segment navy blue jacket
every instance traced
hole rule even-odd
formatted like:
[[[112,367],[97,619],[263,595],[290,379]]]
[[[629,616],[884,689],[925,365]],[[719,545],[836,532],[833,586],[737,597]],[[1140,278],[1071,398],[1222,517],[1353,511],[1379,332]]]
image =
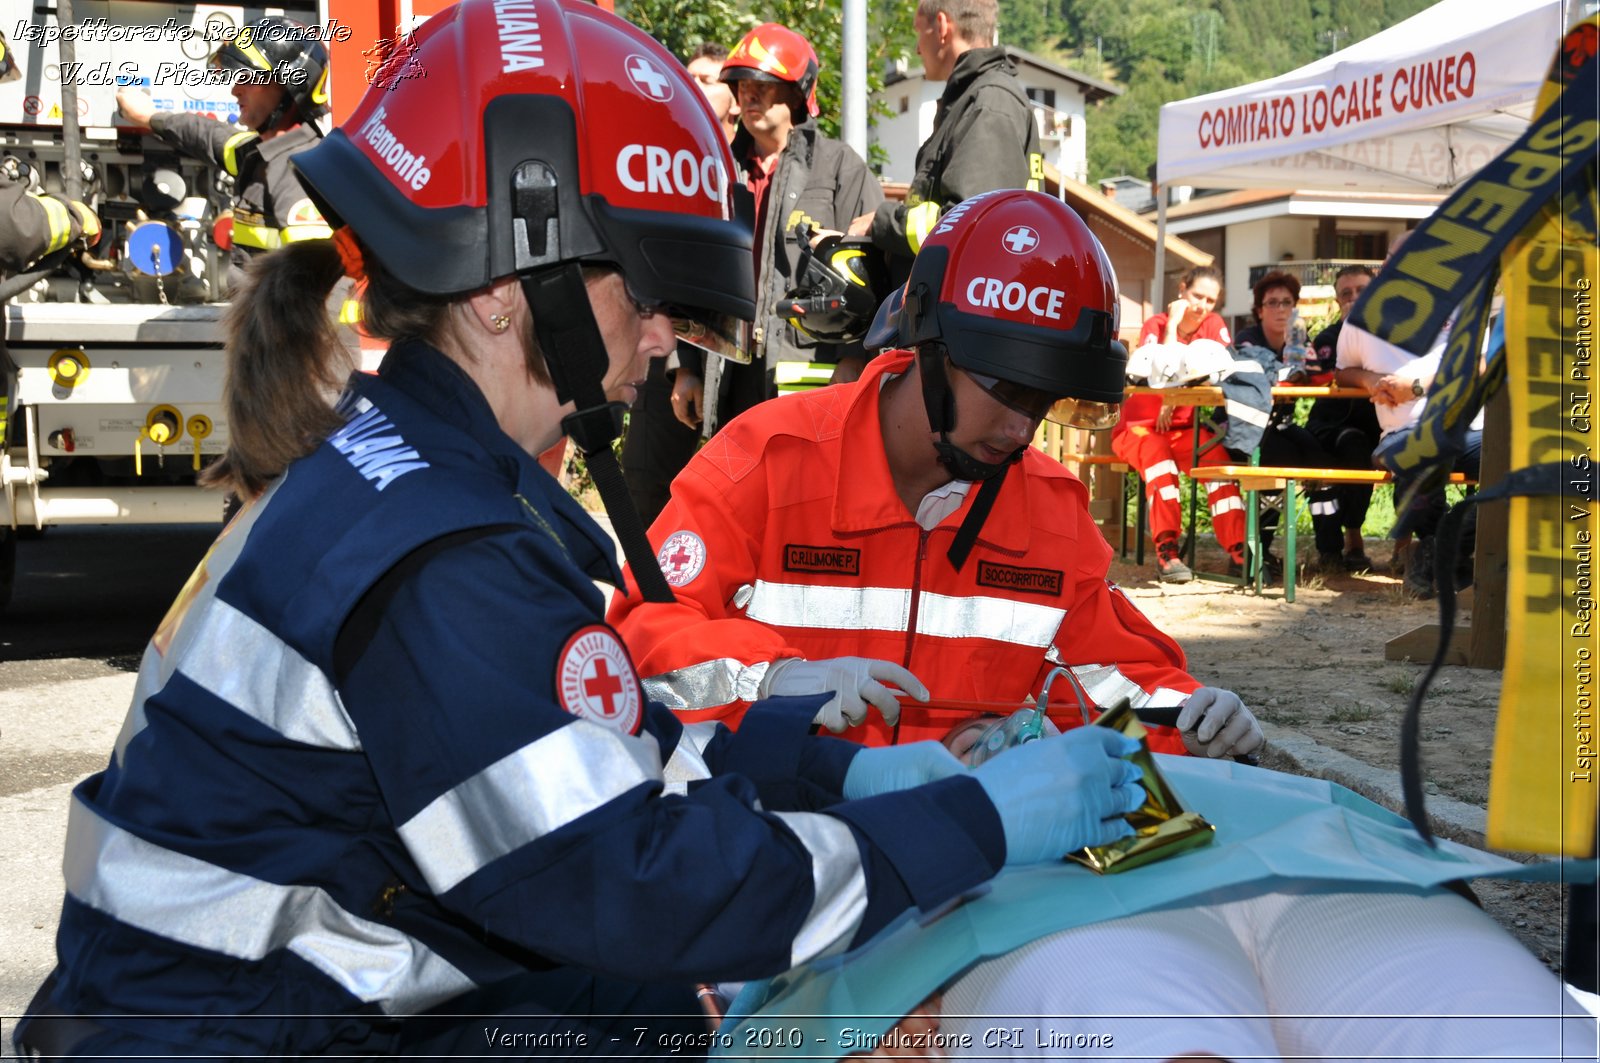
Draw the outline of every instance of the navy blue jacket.
[[[482,394],[460,369],[428,346],[407,343],[388,354],[381,377],[355,375],[340,405],[347,423],[246,508],[213,547],[147,648],[130,714],[109,766],[74,791],[65,864],[67,887],[52,1008],[121,1029],[119,1015],[174,1014],[157,1028],[129,1020],[128,1028],[196,1050],[245,1055],[371,1043],[368,1030],[539,966],[653,982],[763,977],[862,941],[910,905],[934,906],[990,877],[1004,858],[998,817],[970,777],[852,803],[838,796],[856,745],[806,733],[815,698],[767,704],[736,735],[716,725],[681,726],[666,709],[647,703],[627,652],[604,620],[597,578],[619,581],[610,540],[499,426]]]

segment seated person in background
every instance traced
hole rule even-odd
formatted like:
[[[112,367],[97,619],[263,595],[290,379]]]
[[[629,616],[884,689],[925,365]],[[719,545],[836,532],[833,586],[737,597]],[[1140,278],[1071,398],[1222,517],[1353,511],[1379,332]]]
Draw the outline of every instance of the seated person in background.
[[[1370,469],[1372,451],[1380,435],[1372,402],[1364,399],[1320,398],[1312,404],[1306,428],[1331,456],[1331,468]],[[1372,279],[1374,271],[1363,265],[1348,265],[1337,271],[1334,287],[1340,316],[1311,339],[1311,356],[1308,360],[1312,384],[1324,385],[1333,383],[1336,366],[1338,339],[1351,306]],[[1372,568],[1365,552],[1361,530],[1368,510],[1373,489],[1371,484],[1343,484],[1332,486],[1344,535],[1344,552],[1339,561],[1345,570],[1355,572]],[[1331,570],[1333,562],[1331,558],[1322,558],[1322,566]]]
[[[941,220],[916,260],[908,286],[884,302],[867,346],[904,348],[874,359],[860,380],[770,402],[734,420],[695,457],[673,484],[672,499],[650,531],[661,568],[678,599],[666,605],[618,595],[608,615],[638,659],[648,695],[676,710],[681,720],[739,720],[756,698],[776,693],[836,691],[817,721],[872,745],[939,735],[907,710],[906,721],[887,683],[920,699],[1021,703],[1056,663],[1067,665],[1090,701],[1107,706],[1126,694],[1136,707],[1188,705],[1187,718],[1205,718],[1199,735],[1157,735],[1154,747],[1216,756],[1249,752],[1262,742],[1259,726],[1235,694],[1201,686],[1185,670],[1184,653],[1105,578],[1112,552],[1090,517],[1082,482],[1029,444],[1045,416],[1104,427],[1123,393],[1126,354],[1115,341],[1117,298],[1106,253],[1074,211],[1047,195],[1010,189],[972,198]],[[1023,254],[1012,252],[1003,237],[1021,228],[1035,237]],[[884,715],[866,722],[869,702]]]
[[[1234,339],[1236,348],[1251,345],[1268,349],[1281,361],[1296,310],[1301,284],[1295,276],[1282,271],[1271,271],[1257,281],[1252,290],[1257,324],[1241,330]],[[1259,447],[1261,466],[1336,468],[1332,456],[1309,430],[1293,423],[1294,402],[1275,403]],[[1320,568],[1342,572],[1343,537],[1338,496],[1331,488],[1324,486],[1307,492]],[[1278,516],[1274,508],[1263,513],[1263,545],[1270,546]],[[1269,573],[1280,565],[1270,553],[1266,561]],[[1240,463],[1249,463],[1249,453],[1234,453]]]
[[[1191,580],[1193,574],[1180,558],[1179,540],[1182,524],[1178,475],[1193,468],[1195,441],[1204,449],[1216,437],[1210,430],[1194,428],[1195,407],[1171,405],[1160,396],[1141,394],[1128,399],[1112,435],[1112,452],[1140,473],[1147,493],[1150,527],[1156,550],[1157,580],[1182,584]],[[1164,314],[1154,315],[1143,324],[1139,345],[1186,343],[1207,338],[1228,346],[1232,341],[1225,323],[1213,310],[1222,294],[1220,273],[1210,267],[1195,267],[1180,279],[1179,296]],[[1243,571],[1245,526],[1243,503],[1236,483],[1221,482],[1206,484],[1214,534],[1230,557],[1230,567]],[[1202,454],[1198,464],[1224,464],[1231,460],[1224,448],[1216,446]]]
[[[1382,435],[1372,455],[1373,465],[1381,465],[1381,457],[1403,447],[1418,424],[1428,391],[1451,331],[1446,327],[1427,353],[1418,357],[1351,324],[1342,331],[1339,342],[1337,379],[1342,385],[1368,387]],[[1406,592],[1421,599],[1433,598],[1437,590],[1434,560],[1434,536],[1448,506],[1443,485],[1432,491],[1417,495],[1397,516],[1390,538],[1415,537],[1403,563]],[[1479,474],[1484,418],[1481,410],[1469,425],[1464,447],[1452,468],[1475,479]],[[1475,530],[1474,516],[1469,514],[1458,560],[1458,572],[1445,575],[1463,585],[1470,582]],[[1397,506],[1405,499],[1415,480],[1414,473],[1397,473],[1393,479]]]

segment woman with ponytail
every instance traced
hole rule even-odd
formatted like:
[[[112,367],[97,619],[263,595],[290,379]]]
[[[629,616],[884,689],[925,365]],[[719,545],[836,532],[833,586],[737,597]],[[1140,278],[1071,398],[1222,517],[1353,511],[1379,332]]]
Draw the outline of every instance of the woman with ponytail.
[[[979,885],[1007,862],[1044,861],[1128,831],[1110,812],[1142,801],[1112,734],[1037,742],[1040,767],[997,799],[935,742],[875,751],[808,732],[826,695],[775,699],[734,735],[714,724],[687,726],[645,697],[628,650],[605,621],[596,579],[622,586],[612,540],[533,459],[567,433],[600,465],[649,360],[684,339],[729,354],[753,308],[749,234],[729,219],[727,145],[693,82],[659,45],[624,21],[581,0],[537,4],[540,35],[502,36],[494,0],[467,0],[427,20],[405,55],[427,78],[380,77],[347,124],[294,162],[337,236],[281,249],[254,262],[229,322],[228,451],[210,476],[245,500],[150,641],[127,720],[107,768],[75,789],[69,819],[57,963],[14,1035],[23,1056],[130,1058],[461,1055],[510,1046],[555,1055],[671,1053],[706,1042],[695,982],[757,978],[861,943],[914,904],[934,908]],[[391,343],[378,374],[353,373],[324,308],[340,276],[364,277],[364,326]],[[607,505],[626,546],[630,508],[618,473]],[[1025,819],[1040,845],[1008,846]]]

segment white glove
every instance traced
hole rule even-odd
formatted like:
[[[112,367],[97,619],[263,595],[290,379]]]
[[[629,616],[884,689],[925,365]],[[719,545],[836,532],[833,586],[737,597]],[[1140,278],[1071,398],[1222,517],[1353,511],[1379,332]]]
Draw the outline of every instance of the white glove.
[[[791,696],[832,692],[835,696],[822,706],[814,719],[815,723],[837,733],[865,721],[870,705],[878,708],[886,722],[893,726],[898,720],[900,707],[895,695],[883,682],[890,683],[919,701],[927,702],[930,696],[926,687],[906,669],[887,661],[855,657],[841,657],[814,661],[797,658],[784,658],[772,663],[761,683],[760,696]]]
[[[1237,695],[1230,691],[1211,687],[1201,687],[1192,694],[1184,704],[1175,723],[1190,754],[1212,758],[1243,755],[1257,750],[1264,742],[1264,735],[1259,723]]]

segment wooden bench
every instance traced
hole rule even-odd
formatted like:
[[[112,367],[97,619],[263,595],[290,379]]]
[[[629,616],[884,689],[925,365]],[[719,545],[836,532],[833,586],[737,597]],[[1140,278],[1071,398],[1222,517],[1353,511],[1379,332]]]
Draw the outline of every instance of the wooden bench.
[[[1284,580],[1285,601],[1294,602],[1297,561],[1296,547],[1297,485],[1301,483],[1339,484],[1384,484],[1393,482],[1392,474],[1383,470],[1261,466],[1228,464],[1196,467],[1189,474],[1191,479],[1201,482],[1236,481],[1240,490],[1248,493],[1247,510],[1247,547],[1251,554],[1251,563],[1246,573],[1246,583],[1254,582],[1257,592],[1261,593],[1264,583],[1264,572],[1258,559],[1266,550],[1259,537],[1257,495],[1263,491],[1284,491],[1283,517],[1285,545]],[[1459,485],[1473,485],[1477,482],[1461,473],[1451,473],[1448,483]]]
[[[1124,460],[1115,454],[1078,454],[1064,453],[1057,459],[1066,465],[1101,470],[1121,476],[1121,489],[1116,492],[1112,513],[1116,521],[1119,555],[1125,559],[1129,554],[1126,515],[1126,478],[1132,475],[1135,481],[1136,500],[1136,517],[1134,533],[1136,563],[1142,566],[1144,562],[1145,546],[1146,503],[1139,477]]]

